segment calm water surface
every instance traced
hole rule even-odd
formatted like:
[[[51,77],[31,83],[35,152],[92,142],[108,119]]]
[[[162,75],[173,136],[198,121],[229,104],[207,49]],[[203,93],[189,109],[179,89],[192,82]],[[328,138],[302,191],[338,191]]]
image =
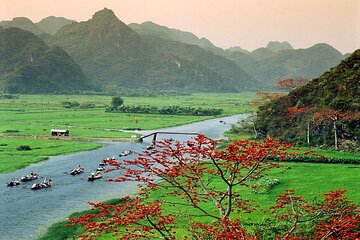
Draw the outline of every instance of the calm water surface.
[[[105,182],[106,177],[112,177],[119,174],[118,172],[104,174],[105,178],[92,182],[87,181],[87,177],[91,171],[96,169],[101,159],[115,155],[117,160],[121,159],[117,157],[120,152],[127,150],[133,150],[139,152],[145,149],[149,144],[150,138],[142,143],[128,143],[124,142],[112,143],[104,143],[101,149],[60,156],[52,157],[47,161],[35,164],[23,169],[7,174],[0,174],[0,240],[11,240],[34,239],[43,233],[49,225],[60,220],[64,220],[68,215],[75,211],[80,211],[90,207],[86,201],[91,201],[96,202],[131,194],[137,191],[136,183],[113,183]],[[243,119],[246,114],[208,120],[196,123],[171,128],[161,129],[167,131],[200,132],[211,138],[217,139],[222,137],[222,133],[230,128],[232,123],[236,123],[239,119]],[[18,178],[29,173],[31,171],[37,172],[42,177],[47,176],[53,180],[53,184],[51,188],[34,191],[30,189],[33,182],[23,183],[19,186],[13,187],[6,187],[6,183],[13,178]],[[85,173],[71,177],[68,172],[79,164],[85,168]],[[180,140],[185,140],[189,138],[188,136],[176,135],[160,135],[159,138],[171,137]],[[225,122],[221,124],[220,120]]]

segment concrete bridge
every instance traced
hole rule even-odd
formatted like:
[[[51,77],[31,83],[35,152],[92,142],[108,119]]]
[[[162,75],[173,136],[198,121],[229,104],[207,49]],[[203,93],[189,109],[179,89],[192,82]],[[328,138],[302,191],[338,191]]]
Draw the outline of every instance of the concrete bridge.
[[[158,132],[154,132],[146,135],[141,136],[139,139],[140,142],[143,142],[143,139],[149,137],[153,136],[152,137],[152,143],[154,144],[156,141],[157,135],[160,134],[171,134],[180,135],[178,134],[183,135],[198,135],[201,133],[195,132],[172,132],[160,131],[156,131]]]

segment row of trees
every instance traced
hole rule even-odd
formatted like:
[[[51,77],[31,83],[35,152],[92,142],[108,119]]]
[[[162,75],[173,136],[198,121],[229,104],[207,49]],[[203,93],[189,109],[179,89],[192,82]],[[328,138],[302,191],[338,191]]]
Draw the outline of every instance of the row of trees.
[[[80,224],[88,232],[81,237],[87,239],[106,234],[118,235],[120,239],[176,239],[177,234],[180,230],[191,239],[219,239],[298,239],[358,239],[360,232],[360,215],[357,204],[351,203],[345,196],[343,190],[331,191],[323,195],[323,199],[318,201],[308,201],[297,195],[291,190],[286,190],[285,194],[280,195],[269,211],[265,211],[248,199],[244,198],[243,192],[256,187],[252,181],[264,177],[271,168],[280,167],[280,165],[268,160],[275,156],[283,159],[290,154],[291,145],[268,139],[261,143],[244,140],[233,142],[224,150],[216,150],[216,141],[199,134],[194,140],[181,143],[167,140],[157,142],[155,149],[146,151],[134,159],[119,162],[114,160],[108,161],[120,175],[110,181],[119,182],[134,181],[140,183],[140,191],[136,197],[123,197],[124,203],[109,205],[102,203],[90,203],[98,212],[69,219],[73,225]],[[242,215],[256,211],[264,216],[264,221],[256,222],[249,224],[243,220]],[[165,195],[156,198],[152,197],[153,192],[160,191]]]
[[[223,109],[210,108],[200,108],[202,107],[196,108],[192,107],[172,106],[165,106],[161,107],[146,105],[140,105],[136,106],[130,105],[122,105],[115,108],[112,106],[107,108],[106,111],[111,112],[135,113],[153,114],[176,115],[183,115],[202,116],[206,116],[221,115],[223,111]]]

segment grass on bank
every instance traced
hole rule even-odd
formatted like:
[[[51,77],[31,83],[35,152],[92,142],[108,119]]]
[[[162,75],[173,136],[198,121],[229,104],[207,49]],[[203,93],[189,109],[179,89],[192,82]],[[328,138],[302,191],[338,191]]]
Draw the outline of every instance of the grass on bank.
[[[81,151],[96,149],[102,146],[100,144],[79,142],[75,142],[56,140],[23,139],[21,138],[6,138],[0,137],[0,173],[7,173],[18,169],[23,168],[31,164],[39,162],[45,160],[50,156],[65,154]],[[33,150],[25,151],[20,151],[16,149],[21,145],[28,145]]]

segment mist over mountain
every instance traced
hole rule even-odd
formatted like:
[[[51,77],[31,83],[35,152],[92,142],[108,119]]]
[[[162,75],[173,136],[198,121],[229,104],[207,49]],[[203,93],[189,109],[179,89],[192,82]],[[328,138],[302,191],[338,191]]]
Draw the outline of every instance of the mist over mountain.
[[[38,37],[32,33],[18,28],[5,28],[0,31],[0,88],[3,92],[14,93],[73,93],[77,91],[88,90],[93,89],[90,85],[87,78],[80,68],[66,52],[60,48],[55,46],[50,47]]]
[[[236,64],[225,58],[214,54],[196,46],[168,40],[159,37],[141,36],[118,19],[111,10],[106,9],[96,12],[89,21],[71,24],[63,27],[54,35],[52,43],[63,48],[77,61],[89,77],[96,80],[101,87],[108,88],[139,88],[162,89],[186,89],[194,91],[239,91],[248,89],[255,81],[252,77],[242,71]],[[223,71],[221,66],[230,64],[234,72]]]

